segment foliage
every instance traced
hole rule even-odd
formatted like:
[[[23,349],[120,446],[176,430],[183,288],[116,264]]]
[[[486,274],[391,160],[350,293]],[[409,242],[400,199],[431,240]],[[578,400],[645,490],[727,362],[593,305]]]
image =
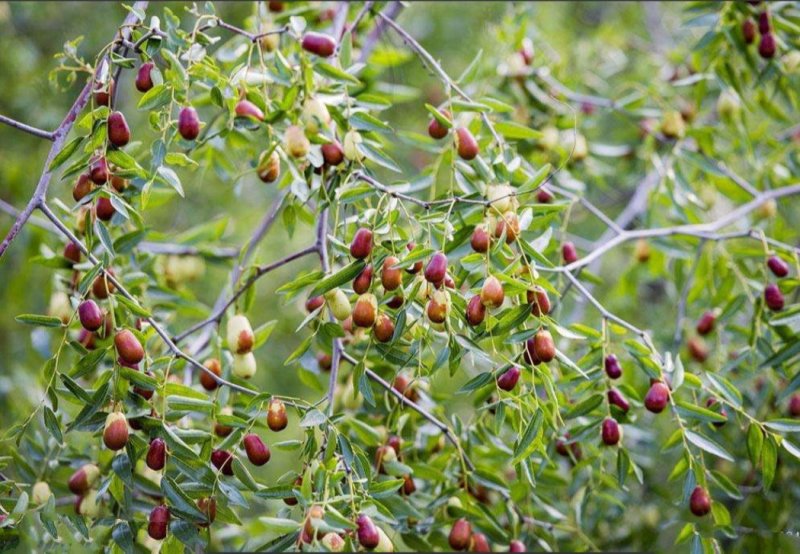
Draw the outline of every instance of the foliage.
[[[6,316],[41,366],[39,386],[15,380],[32,404],[3,425],[0,541],[5,546],[133,551],[343,549],[445,550],[488,543],[504,549],[516,539],[535,549],[662,549],[676,543],[693,551],[790,549],[800,452],[798,336],[797,129],[800,10],[797,3],[694,3],[663,8],[664,28],[652,21],[659,7],[583,5],[582,17],[608,20],[583,48],[581,22],[562,6],[514,4],[463,8],[491,10],[493,18],[480,42],[451,31],[448,63],[439,62],[438,35],[416,40],[431,20],[442,33],[454,7],[448,4],[255,3],[232,19],[213,3],[132,7],[112,42],[94,52],[76,37],[64,45],[49,76],[54,89],[84,88],[53,133],[6,122],[53,144],[37,186],[25,179],[26,208],[3,207],[16,219],[0,249],[4,264],[34,222],[44,229],[23,273],[52,275],[50,298]],[[563,37],[545,28],[561,16]],[[753,45],[746,42],[748,24],[756,27]]]

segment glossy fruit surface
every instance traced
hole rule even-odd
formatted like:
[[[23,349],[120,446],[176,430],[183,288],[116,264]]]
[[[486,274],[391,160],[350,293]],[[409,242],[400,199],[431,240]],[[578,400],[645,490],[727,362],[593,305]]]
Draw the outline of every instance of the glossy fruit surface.
[[[646,409],[651,412],[656,414],[662,412],[666,407],[669,402],[670,391],[665,383],[658,381],[652,384],[645,397],[644,402]]]
[[[147,92],[153,87],[152,72],[154,65],[152,62],[146,62],[140,66],[135,82],[135,85],[138,91],[143,92]]]
[[[463,159],[468,161],[476,158],[479,153],[479,147],[477,141],[469,130],[463,126],[456,129],[456,143],[458,155]]]
[[[690,504],[690,511],[696,516],[701,517],[707,515],[711,510],[711,498],[707,491],[702,486],[696,486],[690,496],[689,502]]]
[[[190,141],[196,139],[200,132],[200,121],[196,109],[190,106],[182,108],[179,114],[178,127],[179,134],[185,139]]]
[[[301,43],[302,48],[307,51],[322,57],[328,57],[332,56],[336,49],[336,41],[331,37],[322,33],[312,32],[307,32],[303,37]]]
[[[269,449],[260,437],[257,434],[251,433],[244,437],[243,441],[243,445],[249,460],[253,465],[260,466],[264,465],[270,460],[271,454]]]

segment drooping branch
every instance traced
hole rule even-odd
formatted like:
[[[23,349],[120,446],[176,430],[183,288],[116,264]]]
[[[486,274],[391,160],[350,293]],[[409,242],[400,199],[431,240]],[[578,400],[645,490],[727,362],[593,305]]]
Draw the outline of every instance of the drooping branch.
[[[365,373],[367,377],[376,383],[397,399],[398,401],[412,409],[429,422],[439,429],[445,436],[447,440],[453,444],[463,457],[465,463],[470,470],[475,470],[475,465],[464,452],[459,440],[447,424],[438,419],[425,409],[415,402],[409,399],[376,373],[368,368],[365,368]],[[359,363],[355,358],[346,351],[341,351],[342,358],[355,366]]]
[[[403,8],[402,2],[398,1],[392,1],[386,7],[381,14],[381,18],[370,32],[362,45],[361,53],[359,61],[363,63],[367,60],[377,44],[386,27],[383,18],[394,19],[399,15]],[[358,22],[367,10],[372,8],[373,2],[367,2],[356,20]],[[352,24],[355,28],[356,23]]]
[[[226,380],[207,368],[191,356],[180,349],[172,340],[164,328],[151,316],[143,318],[156,332],[168,348],[175,356],[200,369],[213,378],[216,383],[221,386],[226,386],[234,390],[250,395],[255,396],[257,392]],[[102,263],[70,229],[66,227],[46,203],[42,202],[39,208],[61,233],[76,245],[92,264],[98,265]],[[101,266],[101,273],[107,281],[114,285],[116,291],[136,306],[141,308],[139,302],[107,268]]]
[[[28,125],[3,115],[0,115],[0,122],[17,129],[38,137],[53,141],[55,137],[55,132],[47,131]]]

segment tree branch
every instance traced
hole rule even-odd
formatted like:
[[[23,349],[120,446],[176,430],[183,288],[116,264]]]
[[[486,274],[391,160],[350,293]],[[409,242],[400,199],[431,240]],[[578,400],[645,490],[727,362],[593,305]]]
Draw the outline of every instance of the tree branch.
[[[3,115],[0,115],[0,122],[17,129],[38,137],[53,141],[55,137],[55,132],[46,131],[23,123]]]
[[[332,341],[332,357],[327,396],[327,412],[330,417],[333,412],[333,400],[338,380],[339,369],[341,364],[341,358],[343,354],[343,346],[340,338],[334,338]],[[329,213],[329,209],[325,208],[322,213],[317,225],[316,236],[316,246],[323,272],[327,275],[331,270],[329,258],[327,233]],[[329,318],[332,323],[336,321],[332,313],[329,313]]]
[[[369,33],[362,46],[359,62],[365,63],[377,44],[380,37],[384,32],[386,25],[382,19],[377,22],[375,26]],[[381,14],[381,18],[395,19],[403,9],[403,4],[399,1],[391,1]],[[359,15],[353,25],[354,28],[367,11],[373,7],[374,2],[367,2]]]
[[[24,209],[20,212],[8,233],[0,245],[0,259],[28,220],[35,209],[44,207],[44,203],[52,174],[50,168],[52,161],[61,150],[73,126],[78,115],[88,102],[94,85],[94,75],[86,84],[61,123],[52,134],[53,144],[45,161],[44,167],[33,195]],[[131,30],[130,26],[138,20],[135,11],[131,11],[123,22],[121,34],[122,38],[129,38]],[[147,6],[148,2],[136,2],[134,7],[143,12]],[[107,53],[96,67],[101,67],[109,57]]]

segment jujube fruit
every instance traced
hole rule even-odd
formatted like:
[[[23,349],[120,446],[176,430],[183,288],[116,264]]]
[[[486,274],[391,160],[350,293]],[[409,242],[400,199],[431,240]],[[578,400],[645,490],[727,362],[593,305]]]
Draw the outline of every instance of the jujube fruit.
[[[434,117],[431,120],[428,127],[428,132],[431,137],[438,140],[446,137],[449,131],[449,128],[441,123],[439,120]],[[447,119],[451,121],[452,117],[448,110],[441,110],[441,114]]]
[[[765,59],[770,59],[774,57],[777,48],[777,44],[774,35],[770,33],[765,33],[767,34],[763,34],[759,43],[758,50],[761,57]]]
[[[469,550],[472,552],[480,552],[482,553],[491,552],[491,548],[489,544],[486,536],[482,533],[473,533],[470,540],[470,545]]]
[[[199,378],[200,383],[204,389],[210,391],[215,390],[218,386],[217,382],[207,371],[201,371]],[[218,377],[221,377],[221,365],[219,360],[215,358],[209,358],[203,364],[205,368]]]
[[[253,465],[260,466],[264,465],[270,460],[271,454],[269,449],[258,435],[251,433],[244,437],[243,442],[244,448],[249,460]]]
[[[527,548],[525,544],[518,540],[511,540],[509,547],[509,552],[516,552],[518,553],[527,552]]]
[[[252,349],[255,341],[255,337],[250,323],[247,317],[242,314],[236,314],[228,320],[226,331],[226,337],[228,348],[235,354],[244,354],[249,353]]]
[[[109,106],[114,88],[114,80],[110,79],[107,83],[96,82],[95,85],[93,95],[95,103],[99,106]]]
[[[223,438],[229,436],[233,431],[233,427],[223,423],[218,419],[214,424],[214,433],[219,437]],[[220,411],[218,415],[225,416],[233,416],[233,409],[229,406],[224,406]]]
[[[603,443],[606,445],[611,446],[618,444],[621,437],[621,429],[618,424],[617,421],[612,418],[605,418],[602,423],[601,435]]]
[[[383,343],[391,341],[395,328],[394,324],[390,317],[383,313],[378,315],[377,319],[374,326],[373,331],[376,340]]]
[[[533,336],[533,348],[536,358],[542,363],[547,363],[553,360],[556,355],[556,348],[552,336],[548,330],[541,329]]]
[[[140,66],[135,82],[135,85],[138,91],[142,92],[146,92],[153,88],[154,84],[152,80],[152,70],[155,65],[151,62],[146,62]]]
[[[371,550],[378,546],[380,539],[377,529],[370,517],[364,514],[360,514],[356,520],[356,533],[359,544],[366,549]]]
[[[377,315],[377,299],[373,294],[367,293],[359,296],[353,309],[352,316],[353,323],[359,327],[369,328],[374,325]]]
[[[400,262],[400,261],[396,256],[387,256],[384,260],[381,273],[381,283],[386,291],[393,291],[402,285],[402,270],[398,268],[392,268]]]
[[[233,375],[243,379],[248,379],[254,376],[257,370],[257,364],[255,356],[251,351],[245,354],[234,354],[231,368]]]
[[[109,197],[102,196],[97,199],[96,208],[96,212],[97,218],[103,221],[110,221],[113,217],[116,211]]]
[[[435,285],[443,282],[447,272],[447,267],[448,261],[446,255],[441,252],[437,252],[433,254],[425,268],[424,275],[427,281]]]
[[[765,302],[768,308],[773,311],[779,311],[783,309],[784,305],[784,297],[781,291],[777,285],[771,283],[766,286],[764,290],[764,296]]]
[[[231,453],[224,450],[212,450],[211,457],[211,464],[225,475],[229,476],[233,475],[232,463],[233,457]]]
[[[200,121],[196,109],[190,106],[182,108],[179,114],[178,127],[179,134],[186,140],[190,141],[196,139],[200,132]]]
[[[652,384],[645,397],[644,402],[646,409],[651,412],[657,414],[662,412],[669,402],[670,391],[666,384],[660,381],[657,381]]]
[[[328,306],[335,318],[339,321],[345,321],[351,316],[351,305],[347,295],[343,290],[336,288],[329,291],[324,294]]]
[[[129,329],[123,329],[115,334],[114,341],[117,352],[120,358],[126,362],[132,364],[138,364],[144,357],[145,353],[143,348],[137,337]]]
[[[150,442],[146,456],[146,464],[148,468],[155,471],[159,471],[164,468],[166,461],[166,444],[164,440],[160,438],[154,438]]]
[[[76,514],[93,519],[99,517],[101,512],[101,508],[98,499],[98,491],[94,490],[88,490],[84,494],[77,497],[74,505]]]
[[[323,305],[325,301],[322,296],[315,296],[313,297],[309,297],[306,302],[305,305],[306,310],[310,313],[312,313]]]
[[[50,497],[52,496],[52,492],[50,488],[48,483],[43,481],[38,481],[33,485],[31,492],[31,498],[32,502],[36,505],[42,505],[48,502]]]
[[[540,287],[536,287],[532,290],[527,290],[527,301],[531,306],[531,312],[534,316],[539,317],[549,314],[551,308],[551,304],[548,296],[545,290]]]
[[[73,199],[78,202],[94,190],[94,184],[89,173],[82,173],[79,177],[72,191]]]
[[[280,399],[274,398],[269,401],[267,419],[268,426],[273,432],[278,432],[286,428],[288,421],[285,405]]]
[[[423,262],[421,261],[416,262],[410,267],[405,270],[409,273],[415,274],[422,270]],[[414,242],[410,242],[405,246],[409,252],[414,250],[416,245]]]
[[[124,448],[128,441],[129,434],[127,421],[123,413],[117,412],[112,412],[107,416],[103,433],[103,440],[106,447],[112,450],[120,450]]]
[[[794,393],[790,398],[788,408],[789,415],[792,417],[800,417],[800,393]]]
[[[371,286],[373,274],[373,266],[368,263],[356,277],[353,282],[353,289],[356,294],[365,294]]]
[[[302,37],[301,45],[304,50],[322,57],[329,57],[333,55],[337,45],[335,39],[325,34],[314,32],[308,32]]]
[[[481,299],[480,295],[475,295],[469,300],[466,311],[466,318],[468,323],[472,326],[477,326],[481,324],[485,318],[486,308]]]
[[[712,311],[705,311],[701,317],[698,321],[696,328],[697,333],[701,335],[706,335],[710,333],[714,330],[716,319],[716,314]]]
[[[484,283],[481,290],[481,300],[487,308],[496,308],[502,305],[505,297],[503,286],[497,278],[493,276],[489,276]]]
[[[497,384],[499,388],[505,391],[511,391],[515,388],[520,376],[520,372],[519,368],[513,366],[497,377]]]
[[[342,146],[339,142],[335,141],[321,145],[321,151],[325,164],[332,166],[339,166],[344,160],[344,152]]]
[[[215,521],[217,508],[215,498],[211,497],[205,497],[197,500],[197,506],[200,512],[205,513],[206,520],[199,525],[203,526],[207,526]]]
[[[691,511],[694,516],[701,517],[707,515],[711,510],[711,498],[707,491],[702,486],[696,486],[690,496],[689,502]]]
[[[484,226],[479,226],[474,229],[470,242],[472,249],[476,252],[483,253],[487,252],[490,246],[490,242],[491,238]]]
[[[468,161],[474,159],[479,154],[479,147],[477,141],[469,130],[463,126],[456,129],[456,143],[458,155],[463,159]]]
[[[358,259],[362,259],[366,258],[371,254],[373,246],[373,235],[371,230],[363,227],[357,230],[350,245],[350,253],[353,258]]]
[[[450,305],[448,292],[436,290],[427,304],[426,311],[428,318],[431,322],[439,324],[445,321],[449,312]]]
[[[579,259],[577,253],[574,243],[567,241],[562,246],[562,257],[565,264],[569,264],[573,263]]]
[[[93,160],[90,165],[89,175],[93,182],[98,185],[103,185],[108,181],[109,173],[108,165],[105,157],[101,156]]]
[[[241,117],[254,119],[260,121],[264,120],[265,116],[262,110],[252,102],[245,99],[243,99],[238,101],[235,107],[235,112],[236,116]]]
[[[613,354],[609,354],[604,361],[604,368],[606,373],[609,378],[614,379],[618,379],[622,374],[622,369],[617,356]]]
[[[280,158],[277,151],[273,150],[269,155],[266,150],[261,154],[257,168],[257,174],[260,180],[266,183],[271,183],[277,180],[280,174]]]
[[[123,114],[118,111],[113,111],[108,117],[107,126],[108,124],[108,139],[111,144],[117,147],[121,147],[127,145],[130,140],[130,130]]]
[[[618,390],[612,388],[607,391],[607,397],[609,404],[613,405],[619,408],[623,413],[627,413],[630,407],[630,404]]]
[[[319,352],[316,357],[317,363],[320,370],[325,371],[330,371],[332,366],[332,357],[330,354],[323,352]]]
[[[81,251],[77,244],[70,241],[65,245],[63,255],[66,259],[75,264],[79,263],[81,259]]]
[[[752,19],[748,18],[742,24],[742,33],[743,39],[746,44],[751,44],[755,41],[756,35],[756,26]]]
[[[451,548],[456,551],[461,551],[465,550],[469,547],[472,534],[472,526],[466,519],[462,518],[455,521],[449,534],[448,541]]]
[[[84,329],[91,331],[97,331],[104,324],[104,316],[102,311],[99,307],[93,300],[89,299],[82,302],[78,308],[78,313],[80,322]]]
[[[505,240],[507,244],[511,244],[515,242],[519,235],[521,230],[518,215],[512,210],[501,215],[497,220],[495,225],[494,236],[497,238],[501,238],[505,233]]]
[[[770,19],[769,12],[763,11],[758,14],[758,26],[760,34],[767,34],[771,32],[771,24]]]
[[[155,506],[149,515],[148,528],[148,535],[155,540],[162,540],[166,537],[170,519],[170,512],[168,507],[163,505]]]
[[[304,102],[301,116],[301,120],[305,126],[306,132],[310,135],[315,135],[320,131],[320,125],[326,128],[331,121],[331,117],[326,105],[320,99],[311,97]]]
[[[68,481],[68,488],[73,494],[80,495],[84,494],[87,491],[96,483],[100,476],[100,471],[97,465],[93,464],[86,464],[74,472]]]
[[[767,265],[773,274],[777,277],[781,278],[787,276],[789,272],[789,265],[779,257],[772,255],[767,261]]]

